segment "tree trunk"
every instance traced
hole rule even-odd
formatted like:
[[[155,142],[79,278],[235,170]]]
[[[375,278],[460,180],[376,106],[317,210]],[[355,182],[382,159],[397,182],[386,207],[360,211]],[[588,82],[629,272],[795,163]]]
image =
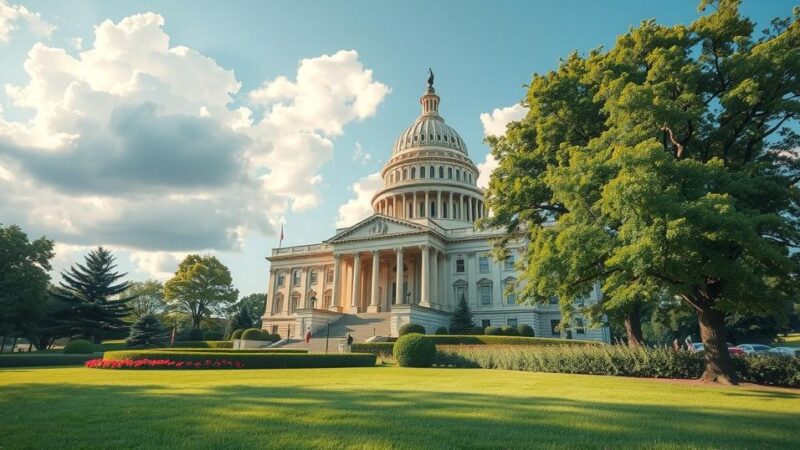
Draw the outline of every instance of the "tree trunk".
[[[16,347],[16,345],[18,337],[16,336],[15,336],[12,342],[12,346],[11,351],[13,353]]]
[[[724,314],[710,306],[705,306],[695,309],[700,329],[701,339],[704,345],[705,370],[700,379],[702,381],[736,385],[738,382],[725,339]]]
[[[626,312],[624,323],[628,340],[628,346],[632,348],[643,346],[643,341],[641,323],[641,304],[637,301],[631,309]]]
[[[2,337],[2,343],[0,345],[0,353],[2,353],[3,352],[6,340],[6,338],[5,333]]]

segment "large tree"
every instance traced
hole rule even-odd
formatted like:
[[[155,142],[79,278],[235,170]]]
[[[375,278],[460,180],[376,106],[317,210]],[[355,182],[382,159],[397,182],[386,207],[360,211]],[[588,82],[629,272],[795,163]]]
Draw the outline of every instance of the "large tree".
[[[53,257],[53,242],[43,237],[30,242],[27,235],[17,225],[5,226],[0,225],[0,333],[4,342],[7,335],[19,336],[28,334],[38,323],[46,313],[47,308],[50,261]]]
[[[141,282],[131,282],[125,295],[133,299],[128,303],[131,310],[131,316],[135,321],[148,314],[161,315],[166,311],[167,306],[164,297],[164,286],[160,281],[154,280],[149,280]]]
[[[530,241],[525,267],[523,293],[528,299],[559,295],[567,319],[572,313],[572,299],[587,293],[600,281],[606,294],[598,309],[629,309],[636,302],[653,302],[667,292],[694,310],[705,347],[706,367],[704,381],[736,382],[726,345],[725,314],[762,314],[776,309],[795,291],[797,263],[788,250],[798,244],[798,136],[792,131],[800,113],[800,8],[788,19],[776,19],[761,37],[754,38],[754,23],[740,15],[738,0],[702,1],[700,10],[714,9],[690,25],[663,26],[648,20],[619,38],[609,51],[595,50],[585,57],[573,54],[552,73],[534,76],[525,101],[531,111],[522,122],[511,125],[505,137],[489,140],[500,166],[491,177],[487,203],[495,213],[486,222],[526,234]]]
[[[173,278],[167,281],[164,288],[165,299],[170,307],[191,317],[192,327],[199,328],[203,319],[209,317],[213,314],[222,314],[230,304],[238,298],[238,292],[232,285],[232,279],[229,269],[213,256],[188,255],[180,264]]]
[[[61,273],[62,280],[56,288],[52,290],[51,294],[65,305],[56,315],[69,335],[80,336],[97,343],[101,343],[103,339],[124,337],[130,324],[124,319],[131,313],[128,303],[132,298],[122,294],[129,288],[129,282],[118,282],[128,274],[116,272],[115,257],[106,248],[98,247],[86,255],[84,264],[76,263],[67,270]]]

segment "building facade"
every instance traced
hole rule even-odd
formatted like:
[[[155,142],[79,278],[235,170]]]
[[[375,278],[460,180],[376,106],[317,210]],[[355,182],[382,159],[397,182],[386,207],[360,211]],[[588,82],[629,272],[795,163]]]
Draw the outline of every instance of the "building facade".
[[[264,330],[299,339],[310,329],[313,333],[348,316],[367,317],[388,322],[384,332],[394,337],[403,324],[416,323],[424,326],[429,334],[442,326],[447,327],[453,310],[463,296],[471,306],[477,326],[530,324],[539,337],[559,337],[567,334],[577,339],[609,340],[608,328],[586,328],[579,318],[569,328],[569,333],[559,329],[561,317],[557,303],[529,305],[519,303],[511,287],[518,277],[515,265],[525,242],[513,241],[509,244],[509,259],[497,262],[490,257],[492,241],[504,231],[476,229],[474,223],[486,214],[482,190],[477,186],[478,168],[469,157],[466,146],[459,134],[445,122],[439,113],[440,98],[435,92],[431,80],[420,100],[423,112],[396,140],[391,157],[380,173],[385,184],[372,198],[373,216],[346,228],[337,229],[335,235],[322,243],[273,249],[268,259],[271,263],[266,307],[262,322]],[[599,287],[587,298],[578,301],[596,302],[600,295]]]

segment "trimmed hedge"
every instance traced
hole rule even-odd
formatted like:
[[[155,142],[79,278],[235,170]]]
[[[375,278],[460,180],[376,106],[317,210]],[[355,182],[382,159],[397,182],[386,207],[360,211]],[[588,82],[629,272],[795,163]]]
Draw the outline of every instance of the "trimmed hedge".
[[[447,328],[442,326],[442,327],[437,328],[434,334],[437,335],[448,335],[449,333]]]
[[[437,351],[436,345],[429,339],[426,339],[424,335],[415,333],[411,333],[398,338],[393,347],[393,354],[399,366],[404,367],[416,367],[423,368],[432,366],[436,357]]]
[[[177,348],[208,348],[213,349],[217,348],[222,349],[233,349],[233,341],[176,341],[173,346]]]
[[[56,353],[36,354],[39,352],[31,352],[29,353],[20,353],[4,355],[0,355],[0,368],[23,367],[83,365],[87,361],[97,357],[91,354],[64,354]]]
[[[205,332],[204,336],[202,340],[214,341],[215,340],[223,340],[224,338],[223,333],[222,333],[218,331],[213,330]]]
[[[131,350],[127,351],[120,351],[106,352],[103,357],[104,360],[136,360],[140,359],[161,360],[167,359],[178,362],[201,362],[222,360],[242,363],[248,369],[262,368],[266,369],[277,368],[324,368],[347,367],[369,367],[374,366],[377,358],[374,354],[355,353],[329,354],[316,354],[260,352],[241,352],[237,351],[225,352],[196,352],[161,350]]]
[[[403,336],[407,334],[415,333],[424,335],[426,332],[424,326],[417,324],[412,323],[408,323],[401,326],[399,330],[398,329],[399,336]]]
[[[378,355],[384,355],[389,356],[393,355],[393,350],[394,342],[374,342],[372,343],[356,343],[352,344],[352,351],[358,353],[370,353]]]
[[[82,339],[70,340],[64,347],[62,352],[65,354],[79,354],[83,355],[95,353],[95,345],[91,342],[87,340]]]
[[[700,377],[704,369],[703,354],[677,351],[667,348],[632,348],[617,345],[611,346],[489,346],[481,345],[459,346],[438,346],[435,365],[447,367],[480,368],[560,373],[662,378],[695,379]],[[740,381],[780,386],[800,387],[800,358],[780,355],[758,355],[732,358]]]
[[[483,335],[484,333],[484,328],[476,325],[470,330],[469,335]]]
[[[597,341],[573,340],[553,338],[544,338],[513,336],[467,335],[437,335],[435,336],[427,336],[426,339],[432,339],[436,345],[527,345],[542,346],[565,345],[573,346],[596,345],[606,345]]]
[[[235,329],[231,335],[230,339],[233,340],[241,339],[242,333],[246,330],[242,329]]]
[[[238,353],[308,353],[308,349],[286,348],[271,348],[249,349],[242,349],[232,350],[228,348],[186,348],[176,347],[174,348],[170,348],[169,351],[178,352],[201,353],[205,352],[218,353],[228,353],[232,351]],[[151,349],[154,350],[161,350],[160,348],[158,349]]]
[[[272,334],[260,329],[252,328],[244,331],[242,334],[240,339],[244,340],[261,341],[267,341],[276,342],[281,339],[280,335],[276,334]]]
[[[521,336],[526,337],[534,337],[535,335],[534,329],[529,325],[527,324],[519,324],[517,327],[518,334]]]

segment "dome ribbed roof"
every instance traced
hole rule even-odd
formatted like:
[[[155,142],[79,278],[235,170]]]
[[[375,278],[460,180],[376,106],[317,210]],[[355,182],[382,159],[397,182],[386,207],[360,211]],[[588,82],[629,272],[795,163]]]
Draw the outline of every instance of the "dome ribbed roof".
[[[393,150],[393,155],[407,149],[436,146],[449,148],[468,156],[466,146],[457,132],[445,123],[443,118],[438,114],[438,107],[440,100],[433,87],[432,76],[429,80],[429,85],[420,100],[422,107],[422,113],[411,126],[402,133],[395,143]]]

